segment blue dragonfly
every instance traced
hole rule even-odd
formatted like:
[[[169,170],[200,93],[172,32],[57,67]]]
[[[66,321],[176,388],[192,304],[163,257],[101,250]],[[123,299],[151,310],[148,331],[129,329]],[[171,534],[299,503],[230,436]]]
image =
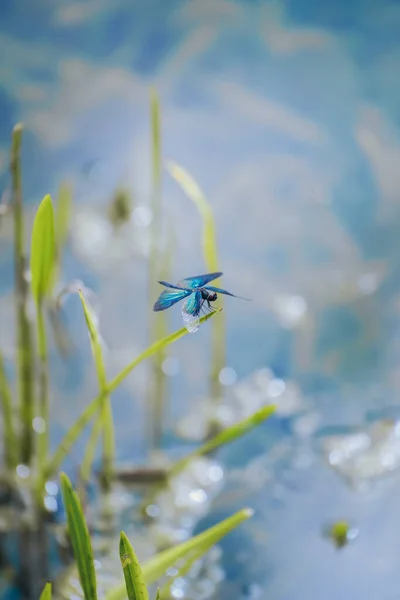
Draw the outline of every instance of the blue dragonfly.
[[[214,310],[210,303],[216,301],[218,293],[246,300],[250,300],[233,294],[223,289],[206,285],[210,282],[219,277],[224,273],[220,272],[213,273],[189,277],[179,281],[176,285],[163,281],[157,282],[166,287],[161,293],[153,308],[154,311],[161,311],[166,309],[178,302],[186,298],[182,308],[182,316],[185,326],[189,332],[194,333],[199,329],[200,312],[206,313],[206,308],[210,311]]]

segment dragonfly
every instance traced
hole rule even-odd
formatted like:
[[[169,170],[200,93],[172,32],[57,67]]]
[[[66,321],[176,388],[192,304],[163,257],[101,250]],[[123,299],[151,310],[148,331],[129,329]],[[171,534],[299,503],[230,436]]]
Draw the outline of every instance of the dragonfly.
[[[163,311],[180,301],[186,299],[182,307],[182,316],[185,327],[190,333],[194,333],[199,329],[200,313],[206,313],[214,310],[211,304],[217,300],[218,294],[222,294],[246,300],[251,300],[233,294],[226,290],[216,287],[207,285],[207,284],[223,275],[222,271],[185,278],[174,284],[164,281],[157,281],[167,289],[162,291],[153,308],[154,311]]]

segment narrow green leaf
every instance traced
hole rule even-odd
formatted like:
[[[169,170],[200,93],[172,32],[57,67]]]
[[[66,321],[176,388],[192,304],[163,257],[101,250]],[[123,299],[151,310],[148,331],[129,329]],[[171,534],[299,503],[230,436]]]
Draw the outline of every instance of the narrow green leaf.
[[[224,445],[232,442],[252,430],[273,414],[277,408],[273,405],[267,405],[249,417],[227,428],[218,434],[199,448],[195,450],[187,456],[175,463],[168,474],[174,476],[181,471],[195,458],[209,453]]]
[[[164,347],[176,341],[188,333],[185,327],[177,331],[154,343],[129,364],[108,384],[107,391],[99,394],[86,408],[71,427],[64,437],[47,467],[46,472],[48,476],[56,472],[65,456],[70,452],[72,446],[81,434],[97,411],[98,411],[105,396],[116,390],[137,365],[157,352]],[[220,313],[221,309],[208,314],[200,319],[200,323],[203,323],[209,319]]]
[[[149,600],[147,588],[145,583],[140,565],[135,553],[129,541],[124,532],[121,532],[120,537],[120,547],[119,545],[120,558],[124,575],[127,594],[129,600]]]
[[[97,600],[97,588],[91,541],[79,498],[73,489],[70,481],[65,473],[61,473],[60,476],[63,499],[65,507],[69,534],[78,568],[81,585],[84,593],[85,600]]]
[[[52,584],[51,582],[47,582],[44,587],[42,592],[40,596],[40,600],[51,600],[52,594]]]
[[[92,318],[90,309],[84,298],[81,290],[79,290],[79,296],[81,300],[88,329],[90,338],[92,351],[96,369],[100,390],[101,391],[106,388],[107,384],[104,362],[103,357],[103,353],[98,332]]]
[[[50,195],[46,195],[43,199],[39,207],[34,220],[33,227],[31,245],[31,258],[30,262],[31,276],[31,286],[33,297],[38,305],[46,295],[51,282],[52,270],[54,265],[55,255],[54,211]]]
[[[158,587],[156,595],[156,599],[154,600],[161,600],[161,595],[160,590]]]
[[[167,168],[171,175],[180,185],[188,197],[194,204],[197,208],[201,216],[203,223],[202,244],[205,261],[210,272],[218,271],[218,256],[216,238],[216,231],[214,217],[212,210],[203,193],[199,186],[186,170],[177,164],[172,162],[167,162]]]
[[[176,565],[179,560],[180,569],[185,569],[186,561],[191,560],[193,552],[198,553],[198,557],[206,552],[221,539],[244,521],[250,518],[253,514],[252,509],[243,509],[202,533],[181,544],[168,549],[158,554],[154,557],[146,561],[142,566],[143,576],[148,586],[153,583],[163,576],[168,568]],[[109,591],[106,596],[106,600],[124,600],[126,596],[126,589],[124,583]]]

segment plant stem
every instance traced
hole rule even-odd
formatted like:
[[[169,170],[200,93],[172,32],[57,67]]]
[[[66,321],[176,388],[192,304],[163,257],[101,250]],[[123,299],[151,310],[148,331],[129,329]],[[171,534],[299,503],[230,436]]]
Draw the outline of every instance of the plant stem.
[[[162,223],[161,214],[162,210],[161,193],[162,178],[161,173],[161,136],[159,99],[156,90],[152,89],[150,102],[152,143],[151,148],[152,174],[152,186],[151,205],[153,216],[150,233],[149,278],[149,343],[153,342],[166,334],[166,322],[165,315],[161,315],[155,320],[152,308],[157,292],[156,284],[159,273],[160,253],[158,248],[161,240],[162,230]],[[162,371],[162,365],[166,355],[166,350],[162,349],[152,360],[150,366],[150,379],[148,389],[148,400],[147,404],[150,408],[147,414],[149,445],[151,449],[159,448],[161,444],[164,411],[165,377]]]
[[[12,199],[14,223],[14,249],[15,271],[15,293],[17,317],[17,363],[21,429],[20,450],[21,454],[20,459],[23,463],[30,463],[33,455],[33,435],[32,424],[34,405],[34,361],[31,326],[27,313],[28,287],[25,274],[26,270],[26,263],[24,243],[24,228],[20,155],[22,136],[22,125],[18,124],[13,129],[10,163],[12,185]]]
[[[38,467],[40,473],[43,470],[47,461],[48,453],[48,437],[49,415],[49,395],[48,358],[46,332],[43,304],[41,301],[37,306],[37,327],[38,343],[39,365],[39,417],[42,419],[43,429],[38,435]]]
[[[12,396],[5,370],[2,354],[0,352],[0,403],[2,408],[4,428],[4,454],[6,466],[11,470],[15,468],[17,464],[17,457],[16,453],[17,449],[17,444],[14,427],[12,409]]]
[[[114,467],[115,451],[115,441],[113,416],[110,397],[106,389],[105,394],[102,404],[102,409],[101,414],[103,433],[103,478],[102,478],[104,490],[109,491],[112,484]]]
[[[101,412],[99,412],[93,424],[92,430],[88,441],[86,447],[84,455],[82,462],[80,473],[81,478],[84,485],[89,481],[94,460],[98,439],[103,429],[103,416]]]

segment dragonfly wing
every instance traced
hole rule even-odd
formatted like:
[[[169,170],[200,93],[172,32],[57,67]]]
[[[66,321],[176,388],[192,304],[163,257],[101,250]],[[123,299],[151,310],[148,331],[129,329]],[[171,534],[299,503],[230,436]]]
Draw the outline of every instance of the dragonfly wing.
[[[187,288],[194,289],[203,287],[209,282],[219,277],[224,273],[220,272],[215,272],[208,274],[200,275],[189,277],[179,281],[177,285],[183,288]]]
[[[190,290],[180,288],[178,289],[167,289],[162,292],[154,305],[153,310],[156,311],[161,311],[166,309],[183,299],[193,292]]]
[[[176,284],[172,284],[168,282],[164,281],[159,281],[157,282],[165,287],[179,290],[186,288],[182,285],[180,286]]]
[[[223,289],[212,286],[206,286],[205,289],[218,293],[227,295],[241,299],[249,301],[252,299],[250,299],[238,296],[235,295]]]
[[[182,317],[186,328],[189,332],[193,333],[197,331],[199,327],[199,316],[201,305],[201,292],[193,292],[187,299],[182,308]]]

